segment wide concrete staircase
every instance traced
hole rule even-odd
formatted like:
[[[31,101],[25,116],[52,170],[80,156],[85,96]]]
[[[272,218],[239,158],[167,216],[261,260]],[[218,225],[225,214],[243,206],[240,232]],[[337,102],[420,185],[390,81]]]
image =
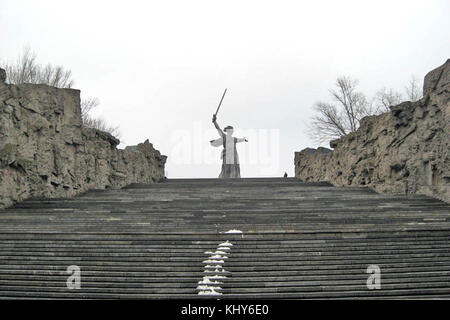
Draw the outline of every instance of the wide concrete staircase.
[[[256,178],[235,180],[201,179],[171,179],[158,184],[129,186],[121,190],[92,191],[72,199],[28,200],[0,213],[0,298],[221,298],[450,298],[450,205],[425,196],[381,195],[364,188],[339,188],[323,183],[303,183],[296,179]],[[379,266],[381,274],[381,289],[368,289],[369,265]],[[68,266],[79,266],[81,273],[80,289],[68,289]],[[69,281],[69,287],[77,283]]]

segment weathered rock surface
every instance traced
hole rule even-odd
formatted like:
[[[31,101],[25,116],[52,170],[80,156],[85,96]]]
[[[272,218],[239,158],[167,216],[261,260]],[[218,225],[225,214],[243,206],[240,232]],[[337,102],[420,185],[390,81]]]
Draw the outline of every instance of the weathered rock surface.
[[[295,153],[295,176],[305,181],[327,181],[337,186],[367,186],[381,193],[417,193],[432,196],[450,203],[450,161],[449,156],[450,142],[450,58],[446,63],[430,72],[425,76],[423,89],[424,97],[415,103],[407,101],[392,107],[390,112],[377,116],[363,118],[359,130],[338,140],[331,141],[330,145],[334,150],[324,148],[314,149],[308,148]]]
[[[5,70],[0,68],[0,82],[2,83],[6,81],[6,72]]]
[[[10,85],[0,81],[0,208],[31,197],[70,197],[90,189],[120,188],[131,183],[150,183],[164,178],[164,166],[166,158],[147,141],[138,145],[134,151],[129,149],[122,150],[116,149],[120,141],[108,133],[93,129],[86,129],[81,126],[80,91],[71,89],[60,89],[44,85],[25,84],[20,86]]]

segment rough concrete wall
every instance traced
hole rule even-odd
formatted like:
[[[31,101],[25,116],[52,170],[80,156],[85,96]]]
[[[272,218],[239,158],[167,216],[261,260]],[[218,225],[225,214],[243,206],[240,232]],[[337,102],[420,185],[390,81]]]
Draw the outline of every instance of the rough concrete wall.
[[[450,139],[450,58],[445,64],[427,74],[424,81],[424,98],[416,102],[404,102],[391,108],[391,112],[362,119],[359,130],[338,140],[331,141],[330,145],[334,150],[324,148],[312,149],[308,148],[295,153],[295,176],[305,181],[327,181],[337,186],[368,186],[381,193],[417,193],[424,194],[450,202],[450,163],[449,159]]]
[[[69,197],[90,189],[120,188],[130,183],[151,183],[164,178],[164,166],[166,158],[147,141],[137,146],[120,150],[116,148],[120,141],[107,133],[93,129],[81,128],[80,91],[71,89],[60,89],[44,85],[25,84],[18,86],[4,83],[4,72],[0,68],[0,208],[12,205],[15,202],[31,197]]]

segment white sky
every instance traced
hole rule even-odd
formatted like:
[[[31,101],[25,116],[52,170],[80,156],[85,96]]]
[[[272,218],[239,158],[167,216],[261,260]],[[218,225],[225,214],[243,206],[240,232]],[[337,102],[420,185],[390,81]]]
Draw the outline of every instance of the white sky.
[[[429,71],[445,62],[450,52],[450,0],[411,1],[245,1],[195,1],[131,1],[45,1],[0,0],[0,59],[15,59],[28,44],[37,55],[40,62],[61,65],[72,70],[77,88],[82,90],[82,96],[97,96],[102,104],[93,112],[121,128],[123,146],[136,144],[148,138],[162,153],[169,156],[166,168],[169,177],[216,177],[220,171],[220,148],[210,148],[208,140],[218,138],[210,121],[224,88],[229,89],[218,117],[220,126],[234,125],[236,136],[247,135],[250,142],[238,145],[242,177],[281,176],[286,170],[291,177],[294,171],[294,152],[307,147],[316,147],[305,134],[305,125],[312,114],[312,107],[317,100],[329,100],[328,91],[338,76],[347,75],[359,79],[361,90],[370,97],[384,85],[402,91],[413,73],[420,79]]]

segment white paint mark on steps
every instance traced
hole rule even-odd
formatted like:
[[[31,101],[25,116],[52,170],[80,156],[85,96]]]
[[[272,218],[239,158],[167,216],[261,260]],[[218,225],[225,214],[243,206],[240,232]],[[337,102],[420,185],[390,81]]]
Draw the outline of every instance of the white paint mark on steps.
[[[203,263],[210,264],[210,263],[223,264],[224,262],[223,260],[219,260],[209,259],[204,261],[203,262]]]
[[[222,273],[229,272],[223,269],[216,268],[215,270],[209,270],[211,269],[205,270],[203,271],[206,273]]]
[[[204,285],[200,285],[195,289],[199,290],[199,295],[209,295],[213,294],[213,290],[215,292],[217,292],[222,289],[220,287]]]
[[[232,230],[229,230],[225,232],[221,232],[221,233],[230,234],[240,234],[244,233],[240,230],[234,229],[230,229]]]
[[[224,282],[216,281],[217,280],[212,281],[210,280],[214,278],[210,276],[205,276],[204,275],[203,280],[199,281],[198,284],[208,285],[213,284],[221,284]]]
[[[223,268],[224,260],[228,259],[228,256],[233,245],[232,243],[227,240],[227,241],[220,243],[215,251],[205,251],[204,254],[209,255],[208,259],[202,262],[207,265],[204,266],[204,271],[207,275],[200,281],[197,283],[199,284],[196,289],[199,291],[197,295],[208,295],[212,296],[217,295],[222,295],[222,289],[219,285],[223,284],[223,282],[218,280],[223,280],[227,278],[223,273],[230,273]],[[220,232],[223,233],[228,233],[232,234],[234,233],[243,234],[242,231],[233,229],[226,232]]]
[[[205,269],[210,268],[211,269],[212,268],[213,269],[218,268],[222,268],[222,266],[220,265],[207,265],[204,267]]]
[[[219,275],[216,275],[212,276],[208,276],[209,279],[214,279],[212,280],[219,279],[224,279],[228,278],[225,276]]]
[[[225,259],[229,258],[225,255],[217,255],[219,254],[210,256],[210,259]]]
[[[227,240],[227,241],[222,243],[217,246],[219,247],[230,247],[234,245],[231,243]],[[223,248],[219,249],[221,250],[225,249]]]
[[[199,291],[198,295],[222,295],[222,293],[220,292],[215,291],[215,289],[210,287],[206,290],[203,290]]]
[[[217,255],[215,254],[220,255],[226,255],[226,252],[218,250],[214,251],[216,252],[209,251],[203,252],[206,254]]]

